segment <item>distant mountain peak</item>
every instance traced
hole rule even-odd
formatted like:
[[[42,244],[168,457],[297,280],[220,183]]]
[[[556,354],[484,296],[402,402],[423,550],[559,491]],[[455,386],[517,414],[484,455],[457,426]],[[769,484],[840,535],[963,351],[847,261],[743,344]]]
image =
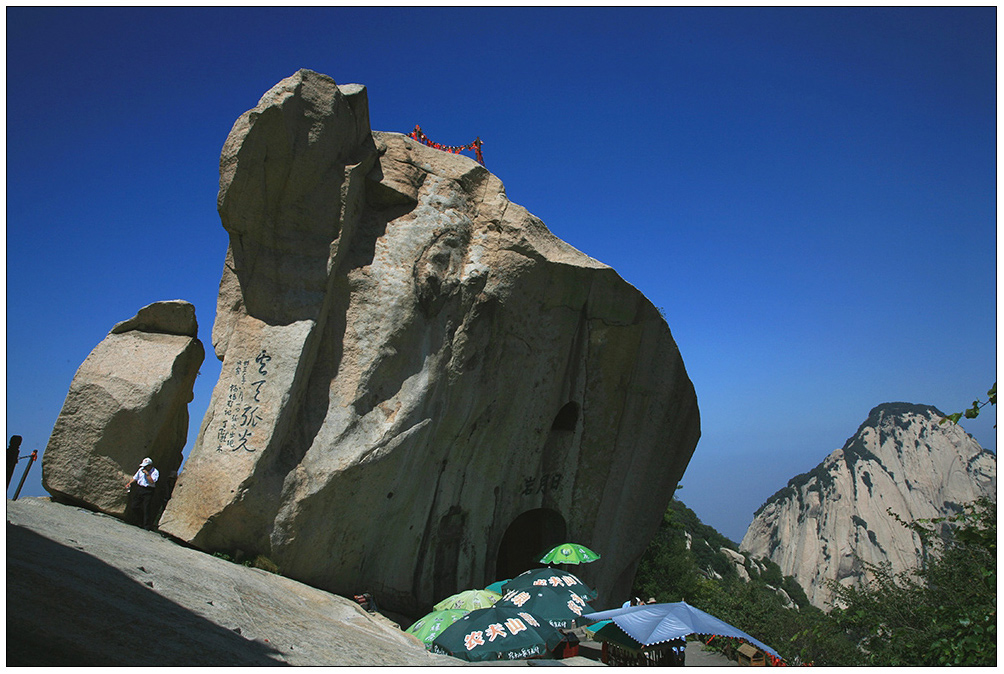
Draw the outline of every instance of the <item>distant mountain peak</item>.
[[[867,427],[878,427],[886,423],[902,425],[909,416],[914,415],[924,417],[938,422],[946,416],[935,407],[930,405],[901,402],[887,402],[872,408],[867,418],[861,425],[856,433],[845,444],[849,443]]]
[[[934,414],[940,417],[945,415],[932,405],[903,402],[886,402],[876,406],[870,411],[869,416],[865,423],[865,425],[882,416],[909,414],[914,414],[929,415]]]
[[[864,577],[863,563],[891,563],[894,573],[916,567],[924,551],[918,537],[891,517],[890,511],[906,521],[950,515],[958,511],[961,505],[985,494],[996,497],[996,455],[984,449],[959,426],[939,424],[944,415],[935,406],[898,402],[876,405],[854,435],[812,470],[794,477],[759,508],[739,548],[755,556],[769,558],[800,582],[814,604],[824,608],[831,598],[826,580],[848,583]]]

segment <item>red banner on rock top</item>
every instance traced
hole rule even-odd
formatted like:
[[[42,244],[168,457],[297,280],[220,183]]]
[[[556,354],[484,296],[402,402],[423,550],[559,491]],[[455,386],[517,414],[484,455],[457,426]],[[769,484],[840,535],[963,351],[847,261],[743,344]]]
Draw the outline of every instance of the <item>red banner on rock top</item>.
[[[475,158],[480,164],[484,165],[483,155],[481,149],[483,143],[478,136],[471,144],[460,146],[450,146],[432,142],[422,131],[419,125],[416,124],[415,128],[408,136],[432,148],[452,153],[457,154],[464,150],[473,150],[475,154]]]

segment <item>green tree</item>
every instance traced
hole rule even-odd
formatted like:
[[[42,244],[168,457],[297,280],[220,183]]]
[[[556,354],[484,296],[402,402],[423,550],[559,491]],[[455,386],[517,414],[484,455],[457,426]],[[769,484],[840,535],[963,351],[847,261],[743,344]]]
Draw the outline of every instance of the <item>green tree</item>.
[[[633,591],[635,595],[643,598],[654,597],[659,602],[689,601],[697,592],[698,567],[694,555],[687,549],[686,530],[676,509],[670,506],[665,513],[659,528],[639,563],[634,582]]]
[[[781,587],[796,604],[801,608],[805,608],[811,606],[803,587],[791,576],[784,576]]]
[[[811,663],[822,666],[850,666],[862,663],[855,646],[824,612],[810,605],[797,610],[786,608],[776,592],[757,582],[745,582],[737,578],[723,582],[706,581],[702,586],[702,591],[692,604],[736,627],[774,648],[788,664]]]
[[[868,664],[880,666],[956,665],[985,666],[996,665],[996,502],[983,498],[964,507],[961,513],[952,517],[918,521],[907,525],[919,534],[931,553],[926,563],[914,571],[893,574],[888,565],[868,567],[873,579],[862,585],[846,587],[834,584],[837,608],[830,612],[838,626],[859,643]]]

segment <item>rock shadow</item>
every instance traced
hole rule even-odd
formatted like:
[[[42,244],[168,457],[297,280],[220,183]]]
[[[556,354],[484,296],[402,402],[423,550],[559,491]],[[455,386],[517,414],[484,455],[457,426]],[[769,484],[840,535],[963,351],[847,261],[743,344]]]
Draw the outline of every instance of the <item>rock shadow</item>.
[[[168,599],[114,567],[90,555],[8,522],[6,531],[7,553],[7,666],[141,666],[273,666],[287,664],[278,650],[245,638]]]

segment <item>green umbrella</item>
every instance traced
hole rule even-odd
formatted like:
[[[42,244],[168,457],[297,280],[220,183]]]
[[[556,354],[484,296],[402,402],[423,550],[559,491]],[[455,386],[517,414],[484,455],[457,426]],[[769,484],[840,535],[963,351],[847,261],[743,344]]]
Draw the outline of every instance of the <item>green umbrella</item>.
[[[434,606],[434,610],[455,609],[459,609],[468,611],[490,607],[502,597],[499,593],[483,590],[472,589],[460,592],[441,601]]]
[[[432,612],[414,623],[414,624],[405,631],[414,635],[425,644],[427,648],[431,648],[432,641],[448,627],[458,620],[467,615],[468,611],[456,609],[447,609]]]
[[[490,608],[474,610],[444,630],[434,640],[430,651],[470,661],[511,660],[547,657],[565,638],[556,628],[538,619],[528,612],[512,606],[502,607],[495,605]]]
[[[525,589],[517,589],[509,590],[496,605],[501,608],[510,606],[527,611],[541,621],[545,621],[555,628],[573,629],[577,623],[584,624],[591,621],[581,618],[585,614],[594,612],[583,596],[565,586],[540,585]]]
[[[599,559],[600,555],[581,545],[572,543],[565,543],[555,547],[544,556],[539,562],[543,563],[566,564],[576,564],[593,562]]]
[[[573,574],[553,568],[542,568],[540,569],[533,569],[522,573],[504,584],[501,589],[503,595],[512,589],[525,589],[540,586],[567,587],[589,602],[597,598],[597,592],[589,587]]]
[[[497,581],[489,585],[485,588],[487,591],[500,593],[500,595],[503,593],[501,589],[504,584],[508,582],[511,579],[505,579],[507,580]]]

